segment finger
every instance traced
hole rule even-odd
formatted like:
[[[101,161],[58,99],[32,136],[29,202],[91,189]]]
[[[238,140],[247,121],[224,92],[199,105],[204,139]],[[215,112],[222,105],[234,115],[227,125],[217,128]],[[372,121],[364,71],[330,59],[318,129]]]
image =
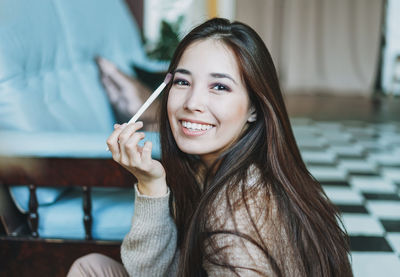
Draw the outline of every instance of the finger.
[[[144,139],[145,135],[143,132],[137,132],[133,135],[132,135],[125,145],[124,145],[126,156],[129,162],[129,165],[135,167],[141,167],[142,159],[141,147],[138,145],[141,140]]]
[[[123,130],[124,129],[124,125],[115,124],[113,133],[108,137],[107,142],[108,147],[112,154],[114,159],[114,156],[119,154],[120,152],[118,141],[118,138],[120,134]]]
[[[119,137],[120,143],[123,144],[136,132],[141,128],[143,127],[143,122],[141,121],[139,121],[135,123],[129,123],[131,124],[124,123],[125,126],[123,130],[120,134]]]
[[[142,154],[141,159],[142,157],[142,163],[145,165],[150,165],[152,160],[151,154],[152,152],[152,143],[150,141],[146,141],[144,145],[142,150]]]
[[[129,150],[134,147],[132,145],[127,147],[130,149],[126,149],[126,144],[131,137],[143,126],[143,122],[135,122],[137,123],[129,124],[125,124],[124,130],[121,132],[118,138],[119,140],[120,151],[121,155],[120,158],[120,162],[128,165],[130,162],[130,157],[127,152],[129,152],[133,150]],[[133,149],[134,152],[137,149]]]

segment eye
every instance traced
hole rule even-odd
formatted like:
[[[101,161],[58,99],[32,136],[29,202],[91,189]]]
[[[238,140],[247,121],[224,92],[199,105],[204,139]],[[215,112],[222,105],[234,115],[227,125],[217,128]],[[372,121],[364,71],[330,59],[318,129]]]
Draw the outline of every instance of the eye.
[[[190,86],[189,82],[183,79],[178,78],[174,80],[173,83],[174,85],[181,86]]]
[[[227,86],[226,85],[219,83],[214,84],[212,85],[212,89],[216,90],[217,91],[226,91],[230,92],[232,90]]]

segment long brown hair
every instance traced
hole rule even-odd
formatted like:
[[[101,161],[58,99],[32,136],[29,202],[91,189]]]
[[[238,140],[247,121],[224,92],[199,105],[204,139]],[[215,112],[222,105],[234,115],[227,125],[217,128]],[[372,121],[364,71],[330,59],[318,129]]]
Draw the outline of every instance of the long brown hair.
[[[340,220],[337,211],[327,198],[320,185],[309,173],[302,159],[291,128],[274,65],[268,50],[262,40],[252,28],[240,22],[231,23],[226,19],[215,18],[204,23],[194,29],[184,37],[177,48],[170,65],[169,72],[174,72],[184,52],[193,42],[208,39],[214,39],[223,43],[233,51],[252,104],[256,110],[257,120],[249,125],[240,139],[229,149],[225,151],[208,171],[204,183],[199,185],[198,170],[204,167],[197,157],[181,152],[173,137],[167,115],[167,101],[170,84],[162,100],[160,128],[162,153],[162,161],[167,173],[167,183],[170,187],[174,201],[172,212],[176,221],[178,232],[178,246],[181,252],[179,276],[207,276],[201,265],[204,257],[204,241],[217,232],[206,230],[207,218],[215,213],[211,208],[217,194],[230,184],[240,184],[247,180],[250,167],[255,166],[260,172],[259,188],[266,190],[265,199],[267,203],[271,195],[280,195],[276,206],[281,223],[287,231],[289,242],[297,255],[295,263],[305,276],[353,276],[348,258],[349,249],[346,235],[339,225]],[[277,276],[283,276],[285,271],[277,260],[284,260],[285,256],[273,258],[265,244],[255,242],[269,260],[273,270]],[[237,274],[234,266],[224,261],[214,259],[209,262],[227,267]],[[242,236],[239,232],[232,232],[237,235]],[[225,233],[226,229],[218,232]],[[243,200],[248,201],[244,195]]]

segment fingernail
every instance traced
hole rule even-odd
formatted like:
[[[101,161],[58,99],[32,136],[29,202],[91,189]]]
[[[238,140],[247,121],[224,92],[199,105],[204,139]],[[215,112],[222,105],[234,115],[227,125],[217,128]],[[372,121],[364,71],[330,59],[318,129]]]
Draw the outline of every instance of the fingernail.
[[[137,125],[138,124],[141,126],[143,126],[143,122],[141,121],[137,121]]]
[[[114,124],[114,129],[118,129],[116,128],[120,127],[120,124]]]

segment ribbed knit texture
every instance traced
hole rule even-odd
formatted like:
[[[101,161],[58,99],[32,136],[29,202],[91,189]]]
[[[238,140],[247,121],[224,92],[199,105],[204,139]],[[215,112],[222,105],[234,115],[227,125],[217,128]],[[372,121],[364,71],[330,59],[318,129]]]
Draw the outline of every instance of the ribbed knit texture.
[[[249,171],[249,178],[246,182],[247,205],[244,205],[242,197],[244,188],[238,184],[235,192],[227,200],[225,188],[219,192],[211,208],[217,212],[206,220],[207,228],[210,232],[224,230],[229,232],[218,233],[212,236],[214,248],[209,237],[204,243],[204,260],[199,262],[210,277],[234,275],[230,268],[217,265],[228,263],[236,268],[236,273],[241,276],[267,276],[274,277],[278,275],[273,268],[274,263],[281,269],[281,276],[306,276],[303,268],[295,262],[296,253],[282,224],[277,209],[277,200],[272,194],[267,203],[264,188],[257,187],[257,183],[260,173],[253,166]],[[132,222],[132,227],[122,243],[121,254],[123,263],[130,276],[150,277],[157,276],[176,276],[178,271],[179,253],[177,249],[177,229],[169,210],[170,191],[164,196],[156,198],[141,195],[136,187],[135,210]],[[268,250],[268,255],[258,246],[263,244]],[[233,202],[238,204],[231,210]],[[238,237],[237,233],[245,235]],[[253,191],[252,186],[256,186]]]
[[[130,276],[176,276],[178,259],[177,250],[177,231],[176,226],[169,212],[169,203],[170,191],[164,197],[152,197],[141,195],[135,186],[136,193],[135,196],[135,209],[131,229],[124,239],[121,248],[121,257],[124,265]]]

